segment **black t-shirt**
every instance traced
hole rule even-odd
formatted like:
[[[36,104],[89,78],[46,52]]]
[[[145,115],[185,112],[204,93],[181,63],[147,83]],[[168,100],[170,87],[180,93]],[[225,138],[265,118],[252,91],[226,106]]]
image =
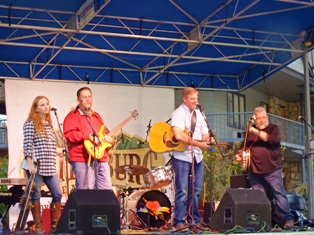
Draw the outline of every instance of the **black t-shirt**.
[[[277,170],[282,168],[282,157],[280,145],[281,139],[281,134],[278,126],[274,124],[269,124],[266,128],[261,130],[268,134],[268,138],[266,142],[262,140],[253,133],[248,133],[246,147],[246,149],[250,148],[251,159],[250,170],[256,174],[260,174],[271,173]]]

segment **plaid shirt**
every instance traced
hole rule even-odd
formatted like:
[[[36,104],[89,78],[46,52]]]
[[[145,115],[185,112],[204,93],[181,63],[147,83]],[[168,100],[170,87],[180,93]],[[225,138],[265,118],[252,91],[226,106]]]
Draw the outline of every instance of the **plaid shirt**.
[[[38,173],[43,176],[52,176],[57,173],[56,168],[56,139],[53,131],[48,122],[46,122],[44,126],[47,134],[43,132],[38,135],[35,134],[34,124],[33,121],[26,121],[23,128],[23,133],[24,137],[23,146],[24,156],[32,158],[34,161],[34,157],[39,162]]]

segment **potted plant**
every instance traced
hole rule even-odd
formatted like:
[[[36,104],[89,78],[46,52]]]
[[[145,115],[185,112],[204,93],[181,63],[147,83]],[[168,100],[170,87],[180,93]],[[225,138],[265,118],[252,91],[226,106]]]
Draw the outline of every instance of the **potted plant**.
[[[204,162],[205,164],[204,185],[203,190],[201,194],[201,202],[203,202],[203,206],[206,207],[206,204],[211,204],[209,209],[212,209],[214,204],[210,202],[214,202],[216,206],[214,207],[216,208],[224,193],[226,189],[230,187],[230,175],[242,174],[242,170],[240,164],[234,160],[234,156],[240,145],[240,143],[236,142],[226,146],[214,146],[210,149],[206,151],[203,151]],[[220,154],[219,147],[221,151]]]

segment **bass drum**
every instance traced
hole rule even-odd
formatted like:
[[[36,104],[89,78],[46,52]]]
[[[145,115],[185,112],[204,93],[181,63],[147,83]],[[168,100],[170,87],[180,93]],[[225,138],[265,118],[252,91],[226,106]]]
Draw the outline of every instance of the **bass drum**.
[[[163,193],[159,191],[155,190],[148,191],[138,191],[134,192],[130,195],[128,200],[129,216],[129,221],[130,225],[137,227],[144,228],[148,227],[149,228],[159,228],[163,226],[166,226],[171,217],[171,205],[169,200],[167,196]]]

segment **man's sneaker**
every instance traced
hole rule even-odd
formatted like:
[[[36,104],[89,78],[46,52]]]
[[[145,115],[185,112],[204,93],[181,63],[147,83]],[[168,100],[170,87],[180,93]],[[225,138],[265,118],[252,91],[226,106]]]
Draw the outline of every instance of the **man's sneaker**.
[[[284,229],[290,229],[294,227],[294,222],[289,220],[287,221],[286,221],[284,225]]]

